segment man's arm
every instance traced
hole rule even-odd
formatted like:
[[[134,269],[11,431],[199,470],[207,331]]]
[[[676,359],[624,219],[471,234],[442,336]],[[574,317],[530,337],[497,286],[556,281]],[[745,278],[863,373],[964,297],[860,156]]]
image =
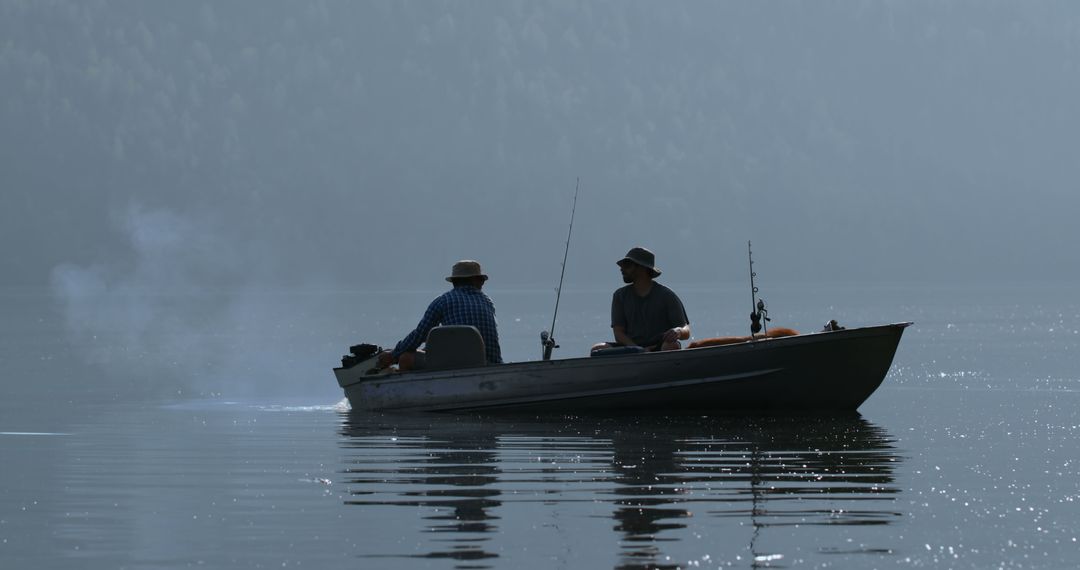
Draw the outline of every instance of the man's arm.
[[[626,330],[627,324],[623,308],[622,299],[620,295],[621,289],[617,289],[612,296],[611,315],[611,323],[616,343],[625,346],[637,346],[636,342],[627,334]]]
[[[491,318],[491,326],[487,336],[489,337],[485,341],[485,352],[490,356],[488,364],[498,363],[502,363],[501,348],[499,343],[498,326],[494,303],[487,295],[484,295],[485,303],[490,310]],[[491,341],[489,344],[488,339]]]
[[[626,332],[624,326],[612,326],[614,334],[615,340],[618,344],[625,346],[637,346],[635,342]]]
[[[397,344],[391,355],[395,362],[405,352],[416,350],[425,340],[430,330],[436,326],[441,322],[443,313],[442,306],[443,297],[440,296],[430,304],[421,319],[416,328]]]
[[[668,343],[673,342],[676,340],[686,340],[690,338],[690,328],[689,324],[678,327],[674,327],[666,331],[663,336],[663,341]]]
[[[663,342],[667,343],[671,343],[677,340],[686,340],[690,338],[690,328],[684,305],[678,295],[671,291],[668,309],[668,319],[670,324],[676,325],[664,332],[663,337]]]

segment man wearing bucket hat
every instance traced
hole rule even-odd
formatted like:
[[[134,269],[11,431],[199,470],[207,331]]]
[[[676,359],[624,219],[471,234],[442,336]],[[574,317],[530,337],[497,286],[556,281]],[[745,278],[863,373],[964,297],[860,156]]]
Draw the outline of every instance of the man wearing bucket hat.
[[[379,366],[384,368],[397,361],[402,369],[420,367],[423,353],[417,350],[433,327],[440,325],[469,325],[477,328],[484,341],[487,363],[502,363],[494,305],[491,299],[481,290],[488,277],[482,270],[479,262],[472,260],[461,260],[453,265],[451,275],[445,279],[453,284],[453,288],[432,301],[415,329],[399,342],[392,351],[385,351],[379,355]]]
[[[593,350],[622,346],[629,347],[643,347],[646,351],[667,350],[677,350],[681,348],[680,340],[687,340],[690,336],[689,320],[682,302],[674,292],[654,280],[662,272],[656,267],[654,253],[644,247],[634,247],[621,259],[617,261],[625,286],[616,290],[613,295],[611,311],[611,324],[616,341],[594,345]]]

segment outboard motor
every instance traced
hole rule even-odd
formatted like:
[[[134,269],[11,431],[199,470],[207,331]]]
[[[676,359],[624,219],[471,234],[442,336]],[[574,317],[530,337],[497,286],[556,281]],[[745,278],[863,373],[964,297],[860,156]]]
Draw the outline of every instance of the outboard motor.
[[[342,368],[347,369],[375,358],[383,350],[380,346],[364,343],[350,346],[350,354],[342,356]],[[372,362],[366,368],[374,368],[374,362]]]

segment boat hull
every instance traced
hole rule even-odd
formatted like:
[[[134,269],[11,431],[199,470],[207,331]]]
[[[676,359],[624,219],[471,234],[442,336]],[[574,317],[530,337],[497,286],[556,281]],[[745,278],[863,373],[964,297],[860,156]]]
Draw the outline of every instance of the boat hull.
[[[906,323],[843,330],[668,352],[504,364],[457,370],[362,375],[358,370],[337,368],[335,374],[354,410],[467,412],[472,411],[577,412],[646,410],[650,411],[855,410],[877,389],[887,374]]]

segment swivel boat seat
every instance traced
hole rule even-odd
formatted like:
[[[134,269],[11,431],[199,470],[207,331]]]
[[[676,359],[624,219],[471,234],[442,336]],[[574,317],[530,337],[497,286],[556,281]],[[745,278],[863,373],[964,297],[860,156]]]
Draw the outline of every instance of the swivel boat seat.
[[[425,349],[426,357],[425,370],[442,370],[477,367],[486,365],[485,345],[482,337],[477,328],[466,325],[446,325],[433,328],[428,335]]]

